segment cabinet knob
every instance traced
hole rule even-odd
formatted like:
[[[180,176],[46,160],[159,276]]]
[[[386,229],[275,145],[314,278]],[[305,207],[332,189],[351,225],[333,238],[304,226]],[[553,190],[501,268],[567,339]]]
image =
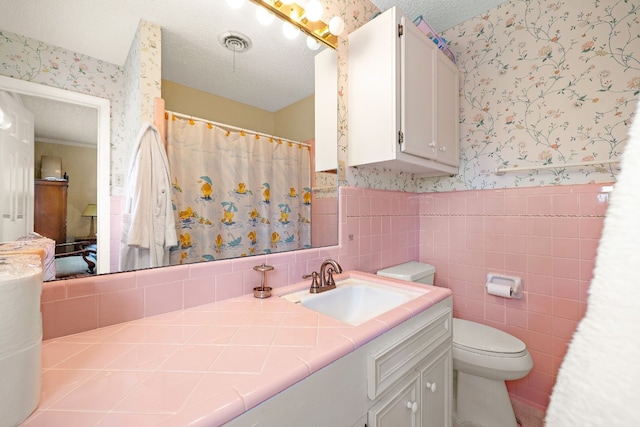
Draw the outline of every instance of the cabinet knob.
[[[432,141],[429,145],[430,147],[434,147],[436,146],[436,142],[434,141]]]
[[[431,392],[435,392],[437,388],[437,387],[436,383],[427,382],[426,384],[426,388],[430,390]]]
[[[439,151],[444,152],[446,151],[446,147],[444,146],[443,146],[439,148]]]
[[[406,405],[408,409],[410,409],[414,415],[418,410],[418,404],[419,403],[415,402],[408,401]]]

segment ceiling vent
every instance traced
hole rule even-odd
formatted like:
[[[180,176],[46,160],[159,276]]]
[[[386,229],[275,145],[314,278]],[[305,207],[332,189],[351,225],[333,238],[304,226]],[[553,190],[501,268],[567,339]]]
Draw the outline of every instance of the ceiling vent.
[[[250,49],[252,45],[252,43],[248,36],[238,32],[225,32],[218,37],[220,44],[226,48],[234,52],[244,52]]]

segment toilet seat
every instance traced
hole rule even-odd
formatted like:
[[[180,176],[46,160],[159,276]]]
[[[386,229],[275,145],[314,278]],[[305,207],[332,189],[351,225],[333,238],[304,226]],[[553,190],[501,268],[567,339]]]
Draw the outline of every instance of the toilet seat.
[[[519,339],[505,332],[489,326],[461,319],[453,318],[453,346],[462,350],[494,357],[515,358],[521,357],[527,353],[526,344]]]

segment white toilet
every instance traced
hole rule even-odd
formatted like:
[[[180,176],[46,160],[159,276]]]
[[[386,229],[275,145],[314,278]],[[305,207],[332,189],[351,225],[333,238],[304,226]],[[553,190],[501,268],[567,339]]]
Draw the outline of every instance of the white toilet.
[[[533,367],[533,361],[523,342],[514,336],[494,328],[474,322],[453,318],[454,419],[459,422],[472,423],[473,426],[496,427],[515,427],[517,424],[506,386],[505,381],[519,379],[527,375]],[[435,272],[435,268],[431,265],[412,261],[376,272],[381,276],[432,285]]]

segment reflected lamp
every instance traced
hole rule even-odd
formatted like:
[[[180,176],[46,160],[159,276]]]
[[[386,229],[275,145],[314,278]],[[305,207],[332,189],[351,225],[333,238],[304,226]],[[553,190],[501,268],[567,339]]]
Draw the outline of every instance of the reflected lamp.
[[[91,218],[90,227],[90,231],[88,237],[93,238],[96,236],[95,229],[94,218],[97,217],[97,205],[95,204],[88,204],[81,216],[84,217],[89,217]]]

